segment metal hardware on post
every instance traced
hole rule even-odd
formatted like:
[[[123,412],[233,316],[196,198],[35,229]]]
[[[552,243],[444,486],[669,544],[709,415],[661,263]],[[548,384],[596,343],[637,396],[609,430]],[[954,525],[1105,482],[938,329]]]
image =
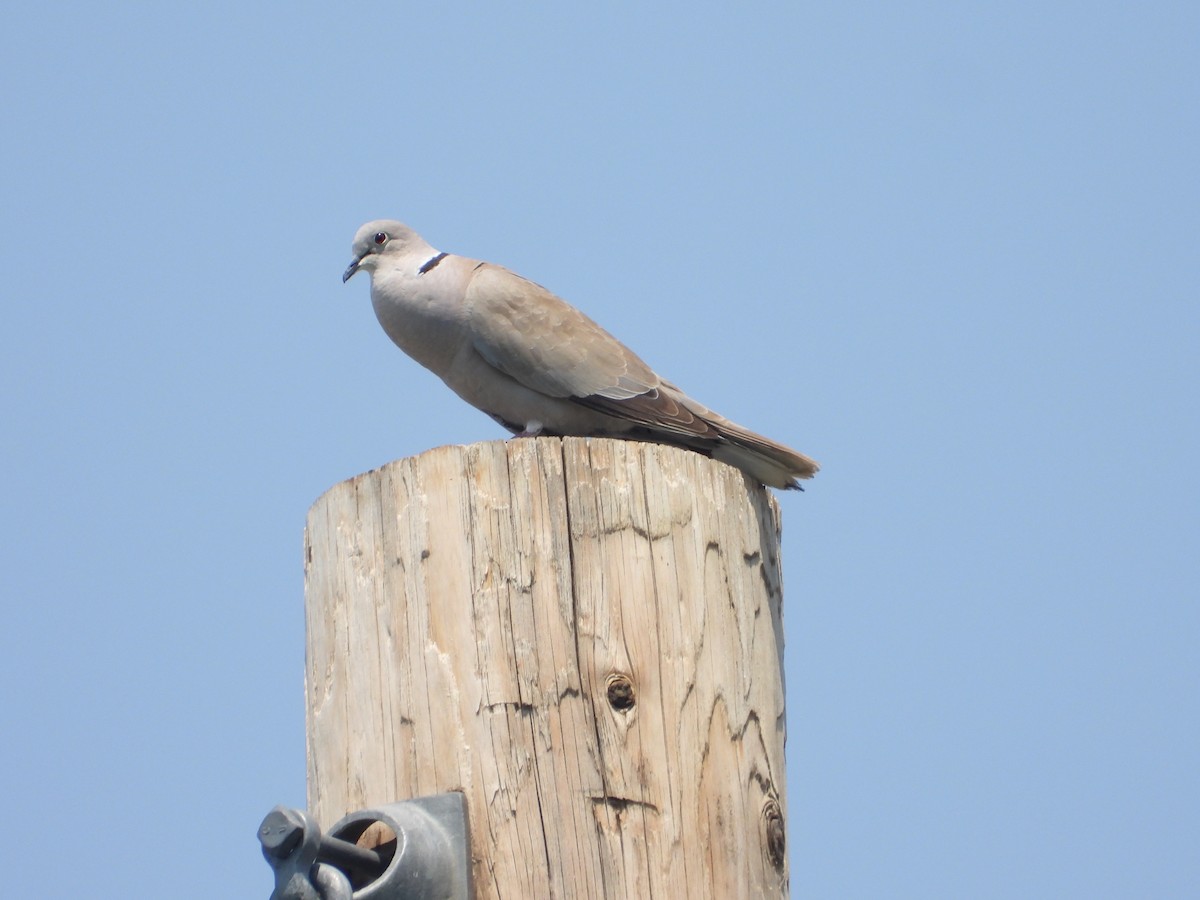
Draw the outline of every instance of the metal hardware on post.
[[[263,819],[258,834],[264,856],[274,871],[276,883],[269,900],[352,900],[351,884],[345,873],[339,869],[318,861],[322,843],[320,829],[308,814],[303,811],[277,806]]]
[[[270,900],[470,900],[472,894],[465,797],[455,792],[394,803],[346,815],[323,836],[315,822],[303,811],[277,807],[264,819],[258,833],[264,855],[276,873],[276,887]],[[379,832],[377,850],[360,846],[357,842],[373,825]]]

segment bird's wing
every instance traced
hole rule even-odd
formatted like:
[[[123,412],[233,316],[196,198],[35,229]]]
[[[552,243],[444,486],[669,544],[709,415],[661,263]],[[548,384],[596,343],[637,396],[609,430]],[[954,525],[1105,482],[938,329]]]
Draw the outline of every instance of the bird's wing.
[[[594,321],[546,289],[501,267],[484,263],[478,266],[466,290],[466,319],[475,348],[487,362],[530,389],[552,397],[569,399],[612,416],[649,428],[686,436],[714,438],[718,435],[711,425],[683,402],[687,397],[663,381],[638,357]]]

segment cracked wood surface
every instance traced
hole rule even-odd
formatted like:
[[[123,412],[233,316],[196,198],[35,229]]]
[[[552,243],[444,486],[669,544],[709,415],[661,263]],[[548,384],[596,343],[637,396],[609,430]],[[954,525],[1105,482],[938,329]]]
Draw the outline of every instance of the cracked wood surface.
[[[778,506],[768,492],[725,464],[673,447],[600,439],[529,438],[432,450],[340,483],[320,498],[309,513],[305,544],[307,639],[306,680],[309,808],[325,828],[349,811],[416,796],[461,789],[469,808],[475,890],[478,898],[786,897],[783,648]]]

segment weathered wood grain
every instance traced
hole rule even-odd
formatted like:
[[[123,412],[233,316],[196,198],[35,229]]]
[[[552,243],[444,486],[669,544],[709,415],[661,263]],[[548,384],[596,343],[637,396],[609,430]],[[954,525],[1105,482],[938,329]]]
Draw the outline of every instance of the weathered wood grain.
[[[468,803],[478,898],[786,897],[783,652],[778,507],[766,491],[726,465],[674,448],[625,441],[539,438],[435,449],[334,486],[311,509],[306,532],[307,691],[309,807],[325,825],[354,809],[447,790],[464,790]]]

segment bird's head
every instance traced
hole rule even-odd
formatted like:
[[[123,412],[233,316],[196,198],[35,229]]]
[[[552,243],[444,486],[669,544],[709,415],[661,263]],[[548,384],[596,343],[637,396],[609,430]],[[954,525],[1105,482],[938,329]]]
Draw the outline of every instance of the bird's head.
[[[385,256],[399,257],[410,250],[427,247],[426,243],[412,229],[398,221],[382,219],[369,222],[360,227],[355,236],[352,246],[353,260],[344,272],[342,280],[346,282],[360,269],[373,273]]]

